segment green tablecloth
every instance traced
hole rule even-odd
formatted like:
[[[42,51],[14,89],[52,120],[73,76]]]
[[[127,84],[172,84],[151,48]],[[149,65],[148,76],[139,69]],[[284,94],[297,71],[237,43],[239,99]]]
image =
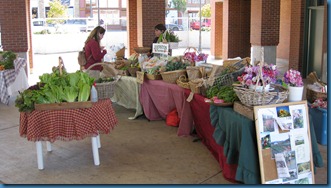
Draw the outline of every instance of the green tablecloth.
[[[242,182],[246,184],[257,184],[261,183],[259,163],[255,125],[253,121],[245,117],[234,111],[232,107],[221,107],[210,105],[210,114],[211,124],[215,127],[215,131],[213,135],[216,142],[220,145],[224,147],[224,154],[227,158],[227,163],[232,164],[238,164],[236,175],[236,180]],[[317,143],[314,129],[311,120],[310,127],[313,157],[315,167],[323,167],[323,161],[320,153],[318,147]]]

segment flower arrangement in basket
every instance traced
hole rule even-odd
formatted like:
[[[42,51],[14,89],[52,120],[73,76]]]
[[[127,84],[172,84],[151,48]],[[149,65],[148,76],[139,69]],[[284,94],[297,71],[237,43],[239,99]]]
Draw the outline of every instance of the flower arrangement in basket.
[[[192,47],[188,47],[184,52],[184,54],[183,59],[188,61],[189,62],[193,65],[194,65],[198,62],[203,61],[205,62],[207,60],[208,56],[208,54],[205,54],[201,52],[198,52],[196,48]],[[189,51],[192,49],[193,49],[193,51]]]
[[[252,66],[254,65],[247,65],[244,70],[243,74],[237,78],[241,85],[247,88],[249,88],[254,89],[258,91],[262,91],[262,87],[265,87],[265,91],[269,91],[268,85],[271,84],[275,84],[277,80],[278,73],[279,73],[276,67],[276,65],[270,64],[265,64],[262,66],[258,65]]]
[[[249,65],[245,68],[245,72],[237,78],[241,84],[233,88],[242,103],[247,106],[252,106],[274,104],[281,103],[287,98],[288,94],[288,90],[280,85],[275,84],[277,80],[277,76],[278,72],[275,66],[271,64],[269,65],[264,63],[263,58],[264,57],[263,52],[263,47],[261,53],[262,60],[258,66]]]

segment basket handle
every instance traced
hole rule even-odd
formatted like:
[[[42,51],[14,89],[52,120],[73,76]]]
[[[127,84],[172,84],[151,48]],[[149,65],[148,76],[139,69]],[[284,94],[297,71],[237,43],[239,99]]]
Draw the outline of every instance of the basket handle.
[[[86,69],[84,70],[87,71],[88,71],[95,66],[100,65],[106,65],[111,63],[104,63],[100,62],[102,63],[97,63],[93,64]]]
[[[186,75],[180,75],[179,78],[179,80],[186,80],[187,79]]]
[[[185,53],[190,51],[191,48],[192,50],[193,48],[194,52],[199,53],[195,47],[187,47],[184,52],[185,55]]]
[[[63,70],[64,64],[63,60],[61,56],[59,56],[59,66],[58,64],[60,75],[64,74],[63,73]]]

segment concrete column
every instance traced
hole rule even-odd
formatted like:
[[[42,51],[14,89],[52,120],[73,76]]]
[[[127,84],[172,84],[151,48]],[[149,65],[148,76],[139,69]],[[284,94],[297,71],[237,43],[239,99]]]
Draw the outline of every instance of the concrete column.
[[[264,47],[264,62],[269,63],[276,64],[277,50],[277,46],[279,42],[280,13],[280,0],[255,0],[251,2],[251,32],[250,36],[251,48],[251,56],[252,62],[257,61],[261,61],[261,48]]]

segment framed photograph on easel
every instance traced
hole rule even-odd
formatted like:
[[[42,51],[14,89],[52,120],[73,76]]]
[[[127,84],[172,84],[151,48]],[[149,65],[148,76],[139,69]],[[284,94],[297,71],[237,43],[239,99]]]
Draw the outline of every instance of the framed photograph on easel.
[[[254,113],[259,156],[261,179],[261,184],[314,184],[314,174],[311,139],[307,101],[301,101],[299,102],[295,102],[276,104],[261,106],[254,106]]]

